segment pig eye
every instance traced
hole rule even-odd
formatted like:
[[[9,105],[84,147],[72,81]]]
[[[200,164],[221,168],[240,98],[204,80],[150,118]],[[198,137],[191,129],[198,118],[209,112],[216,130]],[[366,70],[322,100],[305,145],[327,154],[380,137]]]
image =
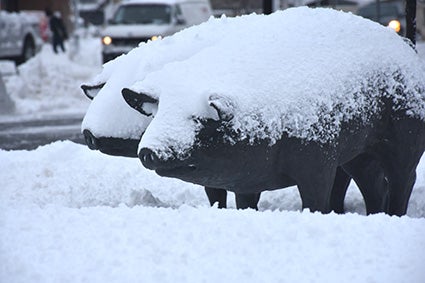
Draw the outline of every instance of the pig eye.
[[[193,121],[202,128],[218,128],[221,124],[221,122],[210,118],[201,118],[196,116],[192,116],[191,119]]]
[[[201,141],[205,142],[206,141],[210,141],[218,135],[219,135],[221,126],[222,126],[222,121],[218,121],[210,118],[206,119],[197,117],[192,117],[193,121],[199,126],[197,132],[197,138]]]
[[[96,85],[81,85],[81,88],[86,96],[91,100],[96,96],[103,87],[106,84],[104,83]]]

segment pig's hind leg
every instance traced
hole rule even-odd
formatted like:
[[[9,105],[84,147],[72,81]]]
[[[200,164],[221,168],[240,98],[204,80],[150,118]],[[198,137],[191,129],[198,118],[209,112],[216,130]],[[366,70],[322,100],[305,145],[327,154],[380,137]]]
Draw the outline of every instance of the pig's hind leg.
[[[425,122],[421,120],[408,117],[404,117],[393,121],[393,124],[387,140],[379,145],[376,149],[381,160],[381,164],[384,166],[386,175],[389,183],[389,208],[388,213],[391,215],[396,215],[400,216],[406,214],[409,200],[416,178],[416,168],[425,149]]]

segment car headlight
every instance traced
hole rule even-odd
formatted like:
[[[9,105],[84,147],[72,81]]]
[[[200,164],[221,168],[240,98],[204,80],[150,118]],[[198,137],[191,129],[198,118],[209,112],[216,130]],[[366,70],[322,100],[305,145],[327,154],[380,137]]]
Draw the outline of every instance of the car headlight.
[[[105,45],[110,45],[112,42],[112,38],[109,36],[104,36],[102,39],[102,43]]]
[[[398,20],[392,20],[388,23],[388,27],[389,27],[398,33],[399,32],[401,28],[401,24],[400,23]]]
[[[152,36],[151,39],[151,41],[153,41],[163,38],[160,36]]]

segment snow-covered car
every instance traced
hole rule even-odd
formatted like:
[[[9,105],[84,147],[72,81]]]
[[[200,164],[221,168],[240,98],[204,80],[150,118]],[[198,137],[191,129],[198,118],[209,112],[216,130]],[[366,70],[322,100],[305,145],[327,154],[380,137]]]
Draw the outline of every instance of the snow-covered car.
[[[375,1],[359,7],[356,14],[365,18],[378,22],[383,25],[391,28],[397,32],[398,34],[403,35],[406,29],[405,24],[405,16],[404,1],[396,0],[390,1],[380,1],[379,5]]]
[[[41,48],[43,41],[40,35],[40,24],[39,17],[28,13],[11,13],[4,11],[0,11],[0,58],[5,59],[12,59],[18,64],[26,61],[37,53]]]

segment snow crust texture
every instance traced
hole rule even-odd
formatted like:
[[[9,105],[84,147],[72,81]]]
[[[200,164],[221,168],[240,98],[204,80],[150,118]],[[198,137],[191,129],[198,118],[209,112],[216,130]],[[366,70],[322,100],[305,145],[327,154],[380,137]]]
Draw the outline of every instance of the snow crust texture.
[[[408,216],[396,217],[380,214],[366,217],[360,193],[354,184],[350,185],[345,204],[348,214],[342,215],[301,212],[301,204],[296,187],[263,193],[259,205],[260,211],[234,209],[233,193],[229,195],[230,209],[210,208],[202,188],[173,179],[162,178],[145,169],[134,159],[107,156],[71,142],[58,142],[30,151],[0,151],[0,263],[0,282],[95,282],[256,282],[370,282],[395,283],[404,282],[421,283],[425,277],[423,266],[425,245],[425,165],[423,157],[417,169],[418,176],[409,205]]]

